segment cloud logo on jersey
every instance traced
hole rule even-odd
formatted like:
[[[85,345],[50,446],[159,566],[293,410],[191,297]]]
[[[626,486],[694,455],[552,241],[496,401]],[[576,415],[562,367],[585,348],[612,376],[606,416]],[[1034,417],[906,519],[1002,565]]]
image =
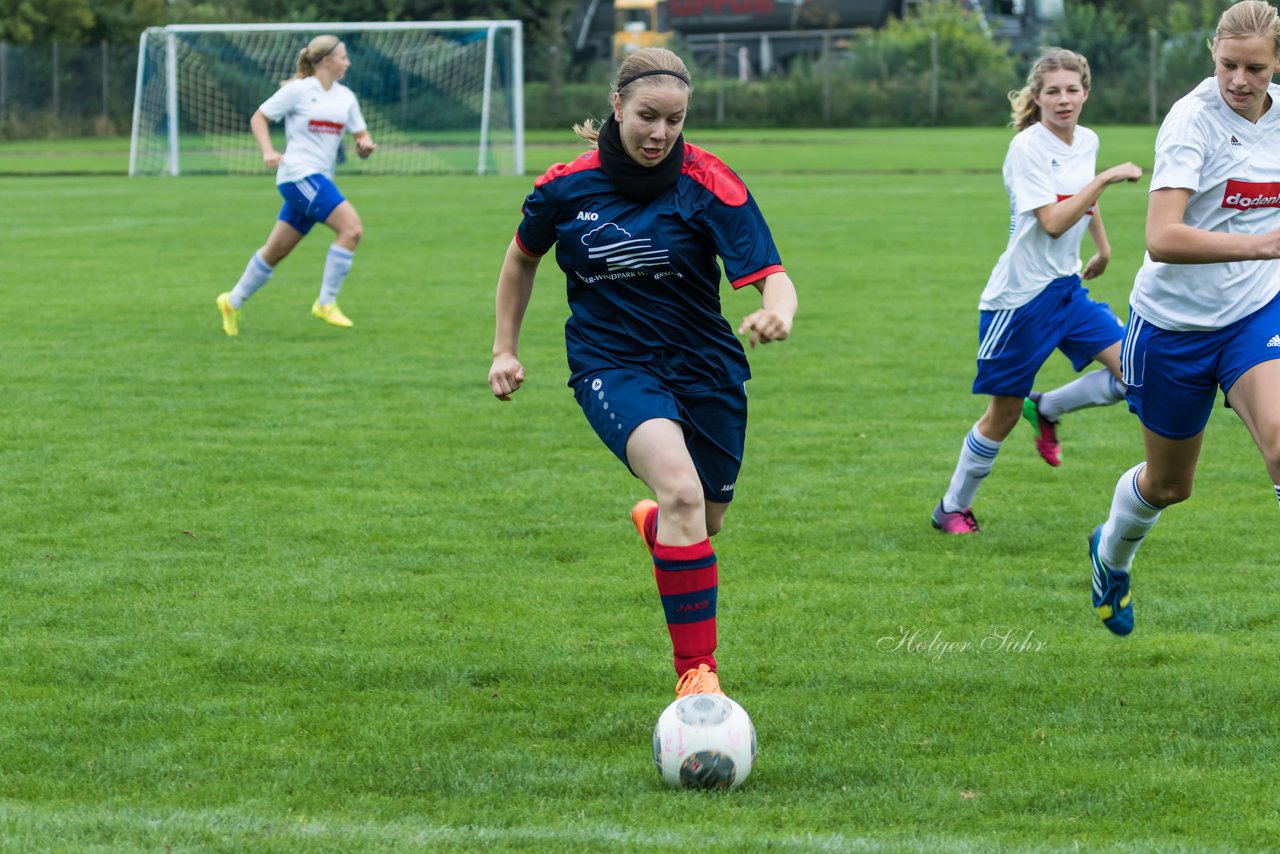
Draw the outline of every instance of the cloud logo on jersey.
[[[1246,182],[1232,179],[1227,181],[1222,207],[1245,210],[1261,207],[1280,207],[1280,182]]]
[[[604,260],[610,272],[651,267],[668,267],[668,251],[663,249],[653,249],[649,238],[633,238],[629,232],[610,221],[582,236],[582,243],[589,248],[589,258],[594,261]]]
[[[327,121],[318,119],[311,119],[308,124],[308,131],[315,133],[340,135],[343,133],[345,125],[343,123]]]

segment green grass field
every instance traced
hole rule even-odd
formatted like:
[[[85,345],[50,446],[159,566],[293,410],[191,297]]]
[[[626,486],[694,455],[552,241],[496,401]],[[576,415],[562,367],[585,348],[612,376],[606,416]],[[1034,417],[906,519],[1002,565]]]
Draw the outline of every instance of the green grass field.
[[[1258,453],[1233,413],[1218,410],[1210,423],[1195,497],[1165,514],[1135,563],[1136,633],[1113,638],[1090,612],[1086,535],[1105,515],[1117,476],[1142,457],[1137,423],[1121,406],[1077,413],[1064,423],[1064,466],[1043,465],[1024,425],[1015,430],[978,499],[981,536],[943,538],[927,522],[983,402],[970,395],[980,290],[1007,236],[1007,203],[998,173],[1008,130],[689,133],[742,171],[765,211],[802,300],[792,340],[752,352],[752,418],[737,499],[720,536],[720,669],[725,688],[753,714],[761,749],[750,781],[728,796],[676,791],[661,786],[650,759],[650,728],[672,695],[670,650],[648,560],[626,517],[644,490],[594,437],[565,386],[563,277],[544,263],[521,343],[528,383],[509,405],[487,391],[495,276],[532,178],[351,178],[342,184],[367,226],[341,301],[357,328],[340,332],[309,318],[328,237],[307,239],[245,310],[239,339],[224,337],[212,299],[233,284],[279,208],[270,178],[127,179],[118,175],[0,178],[4,317],[0,355],[0,850],[15,851],[819,850],[824,851],[1243,851],[1273,849],[1280,837],[1276,654],[1280,633],[1276,503]],[[1146,186],[1112,186],[1101,201],[1115,256],[1093,292],[1122,311],[1141,256]],[[1101,168],[1129,158],[1150,169],[1153,128],[1102,128]],[[79,171],[128,151],[117,142],[92,150],[55,146],[75,169],[17,169],[18,146],[0,147],[0,172]],[[573,141],[542,139],[529,152],[531,170],[575,153]],[[759,300],[724,288],[725,314],[736,321]],[[1072,376],[1058,355],[1041,372],[1043,389]]]

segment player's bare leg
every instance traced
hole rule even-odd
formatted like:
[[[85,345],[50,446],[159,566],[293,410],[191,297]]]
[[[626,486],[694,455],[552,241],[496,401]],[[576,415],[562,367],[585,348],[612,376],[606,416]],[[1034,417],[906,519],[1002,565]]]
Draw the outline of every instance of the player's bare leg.
[[[1228,401],[1249,430],[1264,459],[1268,471],[1280,497],[1280,392],[1280,360],[1271,360],[1256,365],[1245,372],[1235,383],[1227,396]]]
[[[260,248],[259,253],[264,261],[273,268],[286,258],[305,236],[291,225],[285,222],[277,220],[264,246]]]
[[[680,677],[676,687],[677,694],[721,693],[714,655],[716,644],[716,599],[718,584],[718,563],[708,536],[707,505],[699,475],[686,445],[682,425],[668,419],[652,419],[637,426],[627,441],[626,454],[631,469],[657,496],[656,525],[652,547],[654,572],[673,646],[675,668]],[[723,520],[723,510],[718,510],[717,525]]]

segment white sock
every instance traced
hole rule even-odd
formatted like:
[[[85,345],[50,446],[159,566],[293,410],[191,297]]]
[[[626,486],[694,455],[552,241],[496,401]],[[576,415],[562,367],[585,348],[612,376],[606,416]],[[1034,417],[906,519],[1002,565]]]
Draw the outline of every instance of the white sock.
[[[327,254],[319,299],[320,305],[327,305],[335,302],[343,282],[351,267],[354,253],[335,244],[330,246]]]
[[[230,301],[233,307],[238,310],[256,291],[266,284],[272,273],[274,268],[270,266],[261,258],[260,253],[255,251],[239,280],[230,293]]]
[[[971,508],[976,493],[984,478],[989,474],[1002,443],[989,439],[981,434],[976,423],[966,436],[962,446],[956,468],[948,489],[942,501],[943,512],[954,512]]]
[[[1142,463],[1125,472],[1118,481],[1114,494],[1110,514],[1102,530],[1097,553],[1107,568],[1120,573],[1127,573],[1134,555],[1149,530],[1155,525],[1162,509],[1151,504],[1144,499],[1138,489],[1138,476],[1146,464]]]
[[[1088,373],[1067,384],[1042,395],[1037,407],[1040,414],[1051,421],[1056,422],[1064,414],[1088,407],[1111,405],[1124,399],[1126,389],[1123,383],[1115,378],[1107,368],[1101,368]]]
[[[1280,484],[1276,484],[1275,487],[1277,498],[1279,501],[1280,499]]]

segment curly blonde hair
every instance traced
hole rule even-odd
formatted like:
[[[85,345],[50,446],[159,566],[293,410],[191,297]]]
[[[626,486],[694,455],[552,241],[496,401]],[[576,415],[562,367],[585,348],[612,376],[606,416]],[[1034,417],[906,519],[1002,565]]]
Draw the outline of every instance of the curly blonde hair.
[[[1010,124],[1021,132],[1041,120],[1040,108],[1035,99],[1043,88],[1045,75],[1052,71],[1062,70],[1075,71],[1080,75],[1082,88],[1087,92],[1090,88],[1091,78],[1088,62],[1083,55],[1063,48],[1051,47],[1044,50],[1033,65],[1026,79],[1026,84],[1023,88],[1009,92],[1008,97],[1012,107]]]

